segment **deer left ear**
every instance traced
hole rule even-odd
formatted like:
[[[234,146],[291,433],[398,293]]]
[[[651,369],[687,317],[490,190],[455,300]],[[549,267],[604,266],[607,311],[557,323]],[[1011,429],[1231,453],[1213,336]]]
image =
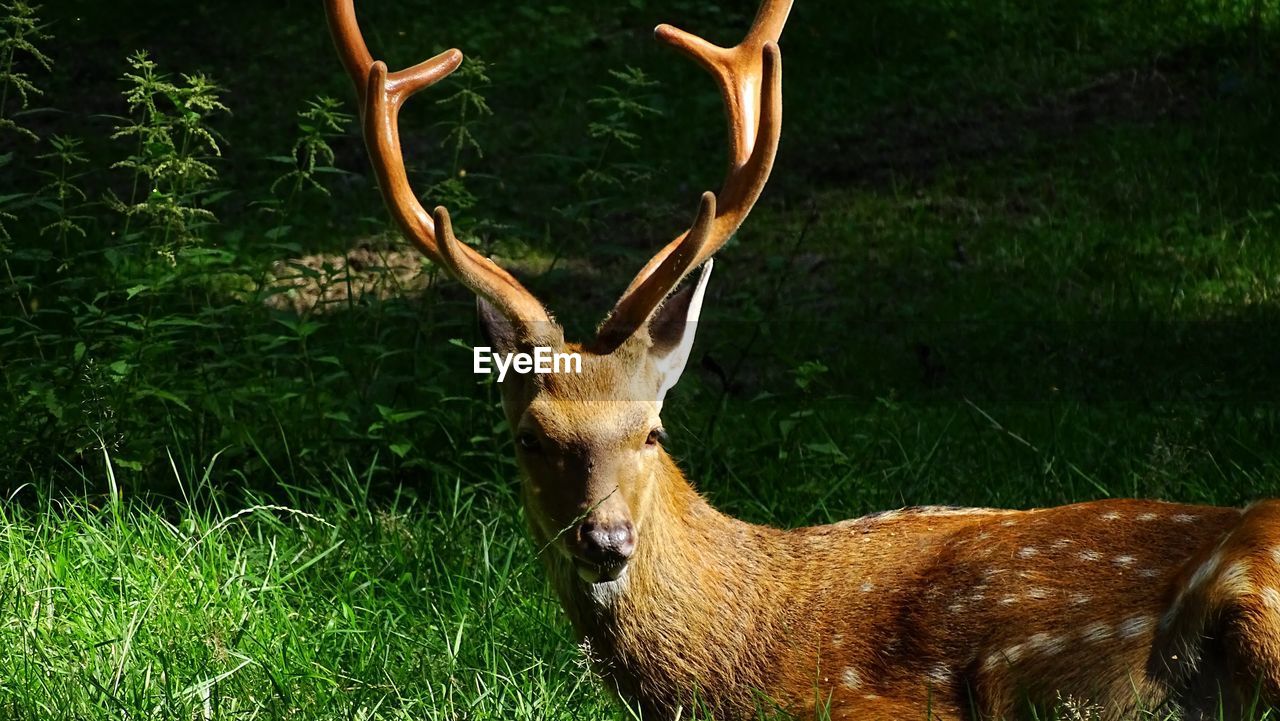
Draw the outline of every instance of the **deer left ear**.
[[[709,258],[703,266],[696,282],[685,286],[669,297],[648,321],[648,333],[651,343],[649,353],[658,371],[659,381],[657,400],[662,401],[668,390],[677,383],[685,367],[693,345],[705,291],[713,266],[713,261]]]
[[[481,327],[486,340],[500,353],[507,354],[517,352],[520,348],[520,341],[523,334],[521,329],[488,301],[480,296],[476,296],[476,303]]]
[[[495,305],[481,296],[477,296],[476,301],[481,328],[486,341],[499,353],[506,354],[529,351],[537,346],[557,347],[563,343],[563,332],[559,325],[551,320],[533,321],[509,318]]]

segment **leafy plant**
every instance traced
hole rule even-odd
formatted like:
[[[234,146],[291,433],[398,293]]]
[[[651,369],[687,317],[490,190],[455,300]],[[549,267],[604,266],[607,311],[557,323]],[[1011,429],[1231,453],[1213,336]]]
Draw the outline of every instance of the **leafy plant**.
[[[601,95],[587,100],[588,105],[601,110],[604,116],[588,125],[588,136],[599,143],[595,162],[578,176],[579,186],[595,186],[595,192],[600,193],[606,188],[616,191],[627,185],[645,180],[651,176],[648,164],[636,162],[635,152],[639,147],[640,136],[635,126],[642,119],[658,112],[650,103],[658,83],[650,79],[641,69],[628,66],[623,70],[609,70],[614,82],[601,88]]]
[[[29,74],[19,69],[22,56],[34,61],[46,71],[52,71],[53,61],[35,44],[50,39],[50,35],[44,32],[38,13],[39,7],[20,0],[11,0],[0,4],[0,130],[9,130],[36,142],[39,138],[35,133],[17,123],[8,111],[12,95],[16,93],[19,101],[18,110],[24,110],[28,107],[31,96],[42,94],[42,90],[33,83]]]
[[[37,204],[52,214],[52,220],[40,228],[40,235],[54,234],[54,239],[63,247],[63,263],[69,256],[68,237],[75,234],[81,238],[87,237],[85,225],[93,217],[83,212],[88,196],[75,182],[86,174],[77,169],[89,162],[83,152],[83,143],[80,139],[53,135],[49,140],[52,150],[36,157],[55,163],[56,169],[38,171],[48,182],[37,192]]]
[[[130,87],[125,95],[132,117],[112,135],[112,139],[133,139],[137,142],[133,154],[112,166],[133,171],[133,191],[127,203],[111,195],[108,204],[126,218],[124,237],[132,240],[131,222],[137,218],[152,235],[152,250],[173,260],[175,250],[196,241],[198,228],[217,219],[206,206],[222,194],[212,190],[218,174],[209,161],[222,154],[217,136],[207,123],[211,115],[230,112],[219,99],[220,88],[204,74],[183,74],[180,83],[161,71],[144,50],[129,57],[131,71],[123,75]]]
[[[24,57],[50,72],[54,62],[35,44],[50,39],[37,15],[39,7],[20,0],[0,1],[0,131],[6,131],[34,142],[40,139],[36,133],[18,123],[10,112],[11,98],[16,94],[18,99],[17,108],[19,112],[28,108],[31,96],[44,92],[32,82],[28,73],[19,69]],[[7,223],[19,219],[12,211],[30,201],[30,192],[0,194],[0,258],[5,257],[10,251],[8,242],[11,238]],[[14,153],[0,153],[0,171],[14,163]],[[13,271],[6,269],[11,277]]]
[[[482,93],[491,84],[487,64],[479,58],[471,57],[453,74],[460,87],[452,94],[436,101],[437,105],[454,110],[456,117],[446,122],[447,134],[441,145],[451,150],[451,169],[454,175],[461,171],[464,154],[469,151],[475,153],[477,157],[483,157],[483,151],[473,132],[473,128],[484,118],[493,114]]]
[[[295,201],[304,193],[310,191],[327,197],[331,192],[320,180],[321,175],[342,173],[334,166],[335,154],[329,142],[342,133],[353,117],[341,110],[342,102],[327,96],[318,96],[306,102],[306,107],[297,113],[297,135],[289,155],[270,156],[269,160],[290,168],[271,183],[270,191],[275,197],[257,204],[277,218],[276,226],[266,232],[267,239],[276,240],[288,234],[292,228],[288,221],[296,208]]]
[[[272,193],[278,193],[282,187],[286,187],[290,196],[295,195],[305,187],[325,195],[329,194],[328,189],[317,180],[317,175],[342,172],[334,167],[335,156],[329,141],[342,133],[352,119],[351,115],[341,110],[343,106],[341,102],[329,96],[319,96],[306,102],[306,108],[298,112],[298,135],[289,156],[274,156],[272,161],[293,166],[290,170],[277,178],[270,186]]]
[[[613,82],[599,88],[599,93],[585,102],[599,115],[588,123],[585,133],[591,141],[576,160],[577,175],[575,180],[578,196],[577,201],[557,208],[560,214],[590,233],[599,221],[616,212],[635,209],[635,190],[651,179],[654,170],[652,161],[640,155],[641,137],[639,125],[646,118],[660,113],[653,104],[654,92],[659,85],[638,68],[626,66],[624,70],[608,70]]]
[[[459,85],[453,93],[436,101],[436,105],[452,111],[452,116],[440,124],[447,130],[441,144],[451,155],[446,177],[427,187],[423,193],[424,202],[430,207],[442,204],[458,210],[463,210],[476,206],[477,198],[467,184],[468,173],[465,167],[465,160],[470,153],[477,158],[483,157],[483,150],[473,130],[487,117],[493,114],[483,93],[491,84],[487,64],[479,58],[469,57],[451,77]]]

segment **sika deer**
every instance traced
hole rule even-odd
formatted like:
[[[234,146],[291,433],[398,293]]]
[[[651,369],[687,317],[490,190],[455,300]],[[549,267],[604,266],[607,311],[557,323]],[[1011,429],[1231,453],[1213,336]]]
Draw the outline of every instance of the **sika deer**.
[[[1028,511],[937,508],[902,509],[827,526],[786,531],[746,524],[717,512],[694,490],[662,446],[661,403],[687,363],[713,255],[740,225],[759,196],[773,164],[781,127],[781,57],[777,44],[791,1],[766,0],[743,43],[726,50],[664,24],[656,36],[702,64],[719,83],[729,125],[730,167],[720,194],[704,194],[693,227],[660,250],[633,280],[592,342],[569,344],[543,305],[506,272],[455,238],[445,209],[426,214],[408,185],[398,140],[397,113],[406,98],[450,73],[463,59],[456,49],[394,74],[370,58],[349,0],[325,0],[333,37],[359,96],[364,131],[375,172],[392,215],[411,242],[479,296],[482,319],[499,350],[509,352],[542,346],[583,355],[581,374],[521,375],[502,384],[503,408],[515,435],[525,508],[556,592],[577,632],[590,643],[599,673],[623,700],[641,707],[646,718],[683,719],[699,708],[722,720],[756,718],[756,708],[772,704],[801,717],[872,720],[1020,717],[1069,697],[1095,704],[1106,718],[1122,718],[1140,707],[1179,708],[1192,717],[1236,718],[1257,700],[1263,706],[1280,701],[1280,504],[1263,502],[1242,511],[1124,499]],[[687,273],[701,265],[698,281],[667,297]]]

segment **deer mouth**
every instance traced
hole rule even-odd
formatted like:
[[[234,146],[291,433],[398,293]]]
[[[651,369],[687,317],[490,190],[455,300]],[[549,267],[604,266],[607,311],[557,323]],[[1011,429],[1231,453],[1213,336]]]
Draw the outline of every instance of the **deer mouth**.
[[[628,567],[628,562],[624,560],[594,563],[579,559],[574,559],[574,567],[579,577],[588,584],[608,583],[617,580],[623,576]]]

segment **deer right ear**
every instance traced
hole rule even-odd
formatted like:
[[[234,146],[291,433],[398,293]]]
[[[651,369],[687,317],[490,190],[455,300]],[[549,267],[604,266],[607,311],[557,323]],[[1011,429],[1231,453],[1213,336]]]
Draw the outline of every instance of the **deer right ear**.
[[[648,322],[648,333],[651,341],[650,354],[659,372],[659,387],[656,400],[662,401],[669,389],[675,385],[686,366],[695,338],[697,323],[714,261],[707,259],[696,281],[673,294],[661,305]]]

